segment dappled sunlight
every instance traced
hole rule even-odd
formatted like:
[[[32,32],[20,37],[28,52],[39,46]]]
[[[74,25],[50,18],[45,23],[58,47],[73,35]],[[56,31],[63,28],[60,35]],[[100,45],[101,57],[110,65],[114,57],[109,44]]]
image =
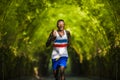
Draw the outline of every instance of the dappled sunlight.
[[[51,63],[50,63],[52,47],[46,48],[45,44],[50,33],[53,29],[57,29],[56,23],[58,19],[63,19],[65,22],[65,29],[70,31],[71,35],[71,44],[69,48],[68,47],[70,59],[68,65],[71,67],[68,67],[68,73],[71,74],[77,73],[79,75],[88,75],[95,76],[110,77],[114,78],[118,75],[118,71],[120,71],[118,68],[119,57],[120,55],[118,54],[120,49],[120,25],[119,20],[120,22],[119,15],[119,5],[118,0],[104,0],[106,1],[100,0],[40,0],[22,0],[18,1],[14,0],[2,0],[0,4],[0,27],[0,53],[4,53],[0,55],[0,60],[2,63],[0,67],[2,72],[0,72],[0,75],[10,78],[15,77],[21,76],[26,75],[24,76],[31,75],[36,75],[36,77],[41,76],[47,75],[50,73],[47,73],[50,67]],[[91,71],[94,67],[95,71]],[[104,73],[100,72],[102,71],[106,71]],[[116,65],[113,67],[114,63]],[[16,75],[14,73],[17,71]]]
[[[85,53],[89,55],[89,56],[94,53],[96,53],[96,47],[103,49],[107,47],[108,45],[108,41],[106,37],[106,35],[104,29],[100,24],[100,21],[102,21],[98,19],[103,16],[105,16],[100,14],[109,14],[107,13],[99,13],[100,17],[98,16],[96,17],[91,14],[89,10],[85,9],[89,6],[85,6],[83,7],[87,7],[83,10],[80,9],[82,8],[77,5],[70,5],[68,4],[64,5],[60,4],[56,5],[52,4],[52,5],[48,7],[49,8],[45,9],[46,10],[42,12],[46,14],[43,14],[42,17],[45,16],[42,20],[42,24],[40,21],[40,25],[39,23],[38,28],[34,34],[35,38],[34,42],[36,42],[36,40],[39,40],[40,43],[45,43],[45,39],[46,40],[48,36],[47,34],[51,32],[52,29],[56,29],[56,21],[59,19],[64,19],[66,23],[66,29],[70,30],[72,36],[72,40],[71,40],[73,44],[72,43],[72,47],[76,42],[76,45],[74,47],[77,53],[81,54],[85,54]],[[94,5],[95,8],[98,9],[99,9],[99,7],[104,10],[105,9],[104,4],[99,4],[98,2],[98,5]],[[35,46],[41,46],[42,48],[42,45],[40,44],[38,45],[38,44]],[[93,51],[92,52],[89,50],[93,49]],[[41,36],[44,36],[44,38],[41,38]],[[82,45],[78,44],[81,43]],[[110,21],[109,21],[110,23],[112,22]],[[76,46],[79,45],[79,47]],[[81,51],[78,50],[81,49]],[[48,33],[45,32],[47,31]],[[93,5],[93,2],[92,3]]]

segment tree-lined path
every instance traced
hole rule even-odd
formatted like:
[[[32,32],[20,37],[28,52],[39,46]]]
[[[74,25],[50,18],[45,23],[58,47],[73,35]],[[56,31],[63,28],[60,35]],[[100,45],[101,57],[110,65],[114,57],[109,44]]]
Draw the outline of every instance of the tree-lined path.
[[[54,80],[54,78],[52,77],[43,77],[40,79],[38,79],[34,77],[20,77],[22,78],[14,79],[10,79],[13,80]],[[98,78],[92,78],[80,77],[68,77],[67,75],[66,80],[106,80],[108,79],[104,79],[100,78],[102,79]]]
[[[7,80],[21,77],[22,76],[34,76],[32,75],[48,76],[52,74],[51,67],[51,47],[47,48],[46,49],[45,44],[51,30],[56,29],[56,21],[59,19],[63,19],[65,22],[65,29],[71,31],[71,44],[68,49],[69,53],[68,66],[66,72],[68,75],[81,76],[81,75],[86,76],[94,76],[103,78],[111,80],[120,80],[120,0],[0,0],[0,80]],[[85,80],[81,77],[76,79],[72,76],[67,78],[70,80]],[[43,78],[46,80],[48,78]]]

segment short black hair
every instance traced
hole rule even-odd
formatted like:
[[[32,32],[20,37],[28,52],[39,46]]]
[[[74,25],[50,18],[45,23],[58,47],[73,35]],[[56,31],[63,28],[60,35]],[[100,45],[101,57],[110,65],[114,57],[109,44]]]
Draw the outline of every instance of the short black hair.
[[[58,24],[60,21],[64,22],[65,25],[65,23],[63,19],[59,19],[57,22],[57,26],[58,28]]]

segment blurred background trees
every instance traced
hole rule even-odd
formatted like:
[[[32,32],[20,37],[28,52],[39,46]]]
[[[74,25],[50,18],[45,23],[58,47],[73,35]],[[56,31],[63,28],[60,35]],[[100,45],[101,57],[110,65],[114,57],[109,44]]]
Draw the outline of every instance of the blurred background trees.
[[[59,19],[64,19],[66,23],[66,29],[70,31],[72,36],[71,39],[71,45],[69,49],[69,56],[70,56],[68,64],[68,73],[71,75],[76,75],[81,76],[81,75],[90,77],[91,76],[97,76],[101,78],[103,77],[106,78],[115,80],[119,80],[120,78],[120,58],[119,60],[120,54],[120,18],[120,4],[118,0],[40,0],[5,0],[1,0],[0,5],[0,63],[1,61],[0,68],[0,77],[2,80],[7,79],[24,76],[32,76],[34,73],[34,69],[38,67],[39,74],[40,76],[44,76],[49,75],[49,69],[51,69],[52,68],[48,65],[51,65],[50,61],[51,53],[51,47],[47,48],[45,47],[45,43],[52,29],[56,29],[56,21]]]

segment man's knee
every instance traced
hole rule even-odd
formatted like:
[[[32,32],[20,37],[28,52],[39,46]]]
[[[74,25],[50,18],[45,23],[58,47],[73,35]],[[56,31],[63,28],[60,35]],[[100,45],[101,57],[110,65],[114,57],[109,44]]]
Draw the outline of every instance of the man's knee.
[[[60,67],[60,74],[63,75],[64,75],[65,68],[64,67]]]
[[[58,70],[54,70],[53,73],[56,78],[58,75]]]

